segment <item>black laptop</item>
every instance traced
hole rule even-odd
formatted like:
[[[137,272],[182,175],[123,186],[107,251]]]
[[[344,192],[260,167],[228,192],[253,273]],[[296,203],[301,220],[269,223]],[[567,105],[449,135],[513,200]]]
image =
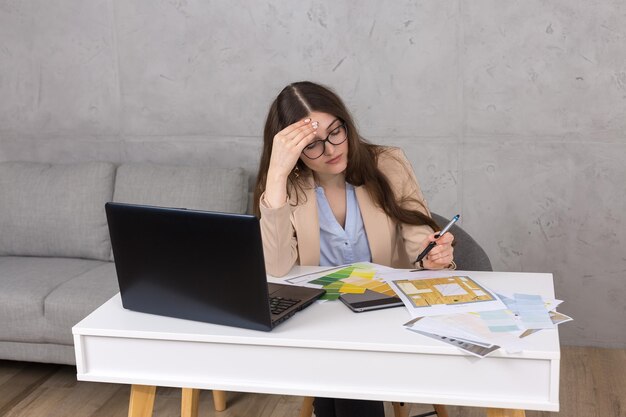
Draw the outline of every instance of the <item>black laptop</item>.
[[[259,222],[255,216],[118,203],[107,203],[105,207],[123,306],[130,310],[251,329],[269,331],[278,324],[312,303],[323,294],[323,290],[267,282],[264,261]]]

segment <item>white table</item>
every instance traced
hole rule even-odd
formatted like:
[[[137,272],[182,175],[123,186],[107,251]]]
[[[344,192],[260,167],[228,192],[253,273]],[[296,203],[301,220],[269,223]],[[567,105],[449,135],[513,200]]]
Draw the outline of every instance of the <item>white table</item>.
[[[524,339],[524,351],[518,354],[508,354],[501,349],[482,359],[468,356],[456,348],[406,330],[401,325],[411,318],[403,307],[357,314],[350,311],[340,302],[320,302],[300,312],[269,333],[133,312],[123,309],[119,293],[73,327],[78,380],[134,385],[135,404],[154,400],[142,394],[141,387],[162,386],[292,395],[381,400],[400,402],[486,407],[491,416],[524,415],[523,410],[558,411],[560,349],[557,330],[543,330]],[[554,298],[552,274],[463,272],[495,291],[532,293]]]

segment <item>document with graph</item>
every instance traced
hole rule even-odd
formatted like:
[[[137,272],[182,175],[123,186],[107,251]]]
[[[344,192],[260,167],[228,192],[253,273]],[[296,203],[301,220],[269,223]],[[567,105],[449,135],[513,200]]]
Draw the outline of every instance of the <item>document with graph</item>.
[[[380,275],[402,300],[413,317],[418,317],[468,312],[474,312],[505,309],[506,307],[497,295],[468,275],[458,275],[449,270],[443,271],[421,271],[411,272],[407,270],[397,271],[391,272],[385,272]]]

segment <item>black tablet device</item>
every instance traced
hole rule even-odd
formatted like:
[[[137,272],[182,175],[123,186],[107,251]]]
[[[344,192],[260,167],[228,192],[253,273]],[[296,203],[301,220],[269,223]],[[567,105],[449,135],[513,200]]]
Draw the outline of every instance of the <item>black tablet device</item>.
[[[343,294],[338,298],[354,312],[362,312],[400,306],[404,305],[402,301],[397,297],[393,297],[369,290],[364,291],[366,292],[360,294],[348,293]]]

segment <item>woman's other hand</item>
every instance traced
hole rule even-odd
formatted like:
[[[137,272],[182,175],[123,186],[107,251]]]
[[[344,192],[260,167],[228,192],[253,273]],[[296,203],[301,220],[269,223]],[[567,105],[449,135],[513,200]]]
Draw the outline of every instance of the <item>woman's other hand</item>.
[[[433,270],[449,268],[453,261],[453,253],[454,249],[452,245],[454,238],[453,234],[448,232],[443,235],[438,239],[435,238],[435,234],[430,234],[423,243],[421,250],[425,249],[430,242],[436,241],[436,245],[426,256],[422,261],[424,268]]]
[[[308,118],[288,126],[279,132],[274,136],[269,168],[268,175],[277,176],[286,178],[295,166],[304,148],[314,140],[317,129],[317,123]]]
[[[287,178],[295,166],[304,148],[314,140],[317,130],[317,123],[308,118],[289,125],[274,136],[265,192],[265,200],[272,207],[277,207],[282,206],[285,202],[287,197],[286,190]]]

